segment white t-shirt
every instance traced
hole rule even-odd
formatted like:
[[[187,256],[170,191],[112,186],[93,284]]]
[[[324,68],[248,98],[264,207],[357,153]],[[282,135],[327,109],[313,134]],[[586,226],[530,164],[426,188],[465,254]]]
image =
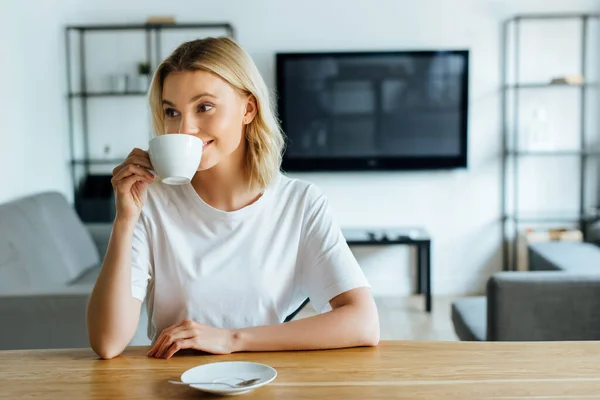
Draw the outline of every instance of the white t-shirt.
[[[156,183],[149,186],[147,199],[134,231],[132,249],[132,296],[142,301],[146,298],[149,318],[148,336],[153,341],[164,328],[188,318],[215,327],[232,329],[281,323],[308,298],[318,312],[330,311],[329,301],[336,296],[351,289],[370,286],[330,213],[326,197],[313,185],[303,181],[292,179],[280,174],[255,203],[234,212],[226,212],[213,208],[200,198],[191,185],[172,186]]]

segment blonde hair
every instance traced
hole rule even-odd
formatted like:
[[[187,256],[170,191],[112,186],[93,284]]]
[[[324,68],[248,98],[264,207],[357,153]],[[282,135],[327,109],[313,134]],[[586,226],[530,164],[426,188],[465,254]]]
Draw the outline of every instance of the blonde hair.
[[[153,128],[157,135],[164,134],[165,124],[162,103],[163,84],[167,75],[172,72],[203,70],[216,74],[244,95],[253,95],[257,104],[257,112],[255,118],[245,127],[246,153],[245,165],[249,186],[253,188],[264,188],[272,182],[279,172],[284,144],[284,137],[274,111],[275,106],[264,81],[251,57],[231,38],[206,38],[185,42],[178,47],[159,65],[154,74],[149,93],[149,99]]]

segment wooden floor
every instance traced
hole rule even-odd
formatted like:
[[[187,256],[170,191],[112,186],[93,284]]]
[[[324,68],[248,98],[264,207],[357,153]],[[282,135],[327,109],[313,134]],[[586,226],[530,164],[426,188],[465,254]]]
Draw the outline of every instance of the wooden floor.
[[[377,297],[376,301],[380,318],[381,340],[408,340],[431,341],[453,341],[457,340],[450,317],[450,307],[452,302],[456,298],[444,297],[433,298],[433,313],[425,313],[424,308],[424,301],[422,296],[411,296],[409,297]],[[314,315],[315,311],[309,304],[298,315],[296,319]]]

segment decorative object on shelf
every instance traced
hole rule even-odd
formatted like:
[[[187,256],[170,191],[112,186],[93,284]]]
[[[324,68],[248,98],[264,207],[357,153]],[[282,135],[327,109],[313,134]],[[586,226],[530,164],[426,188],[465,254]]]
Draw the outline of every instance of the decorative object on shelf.
[[[148,90],[149,82],[150,82],[151,68],[150,63],[145,61],[137,63],[137,71],[138,73],[136,77],[137,87],[134,89],[140,92],[145,92]]]
[[[149,24],[162,24],[160,25],[167,24],[175,24],[176,22],[175,17],[173,16],[150,16],[149,18],[148,16],[146,23]]]
[[[583,85],[585,81],[583,76],[580,74],[577,74],[573,75],[567,75],[553,78],[550,83],[552,84],[559,85]]]
[[[109,76],[110,84],[110,91],[116,93],[124,93],[128,91],[129,85],[129,76],[125,74],[113,74]]]
[[[556,149],[555,136],[555,131],[552,122],[549,120],[547,110],[542,107],[538,107],[533,111],[523,136],[524,142],[522,146],[525,151],[551,151]]]

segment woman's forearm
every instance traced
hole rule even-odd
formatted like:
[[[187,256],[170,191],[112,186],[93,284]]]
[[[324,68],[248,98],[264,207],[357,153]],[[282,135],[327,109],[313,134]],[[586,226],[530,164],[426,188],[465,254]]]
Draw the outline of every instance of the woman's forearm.
[[[329,312],[322,314],[282,324],[248,328],[233,331],[233,351],[270,351],[327,349],[363,346],[374,346],[378,344],[380,334],[379,321],[376,307],[371,298],[370,304],[359,304],[346,305],[336,308]]]
[[[90,298],[87,313],[87,322],[90,341],[91,346],[97,354],[103,358],[112,358],[121,353],[133,336],[139,321],[141,302],[131,296],[131,251],[133,231],[136,222],[117,220],[114,224],[105,259]]]

